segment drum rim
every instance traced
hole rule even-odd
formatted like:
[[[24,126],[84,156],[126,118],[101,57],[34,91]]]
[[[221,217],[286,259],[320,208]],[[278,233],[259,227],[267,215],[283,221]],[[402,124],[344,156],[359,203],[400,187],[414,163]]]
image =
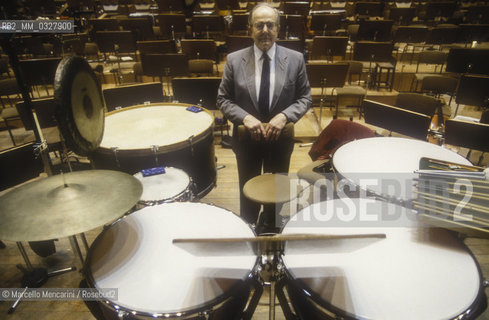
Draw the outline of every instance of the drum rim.
[[[178,200],[178,199],[182,198],[184,194],[191,192],[192,184],[193,182],[191,177],[183,169],[171,166],[162,166],[166,169],[174,169],[180,171],[184,173],[188,179],[188,183],[186,187],[181,191],[178,193],[167,198],[157,200],[153,199],[149,200],[144,200],[140,199],[137,204],[152,206],[165,203],[174,202],[178,202]],[[134,176],[137,174],[141,173],[141,170],[133,175]],[[143,186],[143,193],[144,191],[144,184]],[[180,202],[185,202],[183,201],[179,201]],[[139,178],[136,179],[140,180]]]
[[[126,156],[135,156],[149,154],[154,152],[150,145],[146,148],[124,149],[120,149],[116,146],[109,147],[100,145],[95,151],[105,154],[113,154],[114,152],[113,148],[117,148],[117,153]],[[114,110],[105,114],[105,117],[115,114],[135,109],[149,107],[147,108],[167,106],[188,107],[193,106],[192,104],[178,103],[162,103],[140,104],[131,106],[118,110]],[[181,150],[190,146],[189,139],[167,145],[159,145],[156,153],[159,154]],[[204,140],[208,136],[213,133],[214,125],[214,115],[208,110],[200,106],[206,114],[208,114],[211,118],[211,124],[208,128],[192,137],[192,143],[196,143]]]
[[[210,310],[231,298],[251,279],[260,261],[260,257],[256,256],[255,262],[244,279],[236,280],[229,290],[211,300],[193,307],[179,311],[153,313],[145,311],[133,310],[117,304],[107,299],[100,299],[97,301],[101,302],[104,307],[117,311],[123,311],[134,316],[140,316],[154,318],[181,318],[193,315],[201,312]],[[93,289],[97,290],[91,269],[90,268],[93,252],[92,247],[96,246],[101,240],[102,236],[114,225],[127,218],[130,215],[125,215],[110,224],[100,232],[90,246],[83,267],[83,272],[88,285]],[[255,237],[257,236],[255,231],[242,217],[237,215],[233,212],[223,207],[200,202],[178,202],[158,204],[159,205],[166,205],[190,203],[222,209],[233,215],[247,225]],[[131,215],[141,210],[141,209],[131,212]]]
[[[285,273],[285,278],[287,286],[292,285],[296,290],[305,292],[309,295],[309,299],[313,301],[316,304],[325,309],[334,313],[338,316],[348,319],[365,319],[340,308],[325,300],[318,294],[309,287],[301,280],[294,277],[284,261],[283,257],[281,257],[281,261],[284,267]],[[461,246],[470,256],[476,267],[479,280],[479,288],[476,297],[469,307],[458,315],[450,319],[457,319],[461,316],[470,317],[466,319],[476,319],[472,317],[479,316],[478,307],[483,300],[487,298],[485,294],[484,281],[480,265],[475,256],[468,246],[458,237],[454,236],[456,240]],[[280,231],[281,234],[287,225],[286,223]],[[445,229],[443,229],[452,234],[456,232]],[[299,214],[302,210],[294,214],[294,216]],[[285,257],[286,250],[284,250],[284,255]],[[333,200],[325,200],[329,202]]]

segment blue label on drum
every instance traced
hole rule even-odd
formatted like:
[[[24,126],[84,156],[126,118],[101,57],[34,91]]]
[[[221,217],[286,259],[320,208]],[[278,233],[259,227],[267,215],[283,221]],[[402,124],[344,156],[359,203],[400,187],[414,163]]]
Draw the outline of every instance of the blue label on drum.
[[[166,171],[164,167],[155,167],[153,168],[143,169],[141,170],[142,174],[143,177],[155,175],[166,173]]]
[[[203,109],[199,107],[195,106],[191,106],[187,108],[186,109],[186,110],[196,113],[201,112]]]

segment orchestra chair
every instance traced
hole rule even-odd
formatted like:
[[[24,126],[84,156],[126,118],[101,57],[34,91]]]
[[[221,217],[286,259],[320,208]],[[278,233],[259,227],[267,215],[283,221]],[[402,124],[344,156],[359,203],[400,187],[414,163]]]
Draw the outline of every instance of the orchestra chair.
[[[248,25],[249,14],[247,13],[234,13],[232,16],[232,21],[230,25],[230,33],[233,35],[248,35],[249,30]]]
[[[188,78],[176,77],[172,79],[172,84],[174,99],[181,103],[186,103],[195,105],[199,105],[209,110],[214,114],[215,120],[215,129],[221,131],[221,134],[223,146],[230,147],[230,139],[229,132],[224,136],[223,130],[228,128],[227,119],[218,111],[217,102],[217,97],[218,91],[221,81],[221,77],[208,77]]]
[[[359,86],[361,85],[361,81],[363,70],[363,63],[358,61],[348,60],[346,60],[342,62],[344,62],[349,64],[348,77],[348,84],[350,84],[351,86],[353,76],[356,75],[357,79],[357,85]]]
[[[396,132],[403,135],[426,141],[431,121],[431,117],[423,114],[369,100],[363,100],[362,107],[364,111],[365,123],[389,130],[391,132]]]
[[[104,89],[103,94],[107,111],[108,112],[118,109],[140,104],[164,102],[165,100],[163,92],[163,87],[161,82],[155,82],[151,83],[146,83],[130,85]]]
[[[424,77],[421,83],[421,87],[420,91],[426,93],[434,94],[435,96],[439,98],[441,94],[448,94],[450,98],[448,104],[450,106],[458,84],[458,79],[449,76],[435,75],[431,75]]]
[[[301,39],[305,39],[306,25],[304,16],[300,15],[280,15],[280,23],[279,38],[282,39],[296,38]]]
[[[336,150],[344,144],[355,140],[372,137],[375,137],[375,133],[369,128],[359,123],[354,122],[350,120],[338,119],[333,119],[321,132],[312,145],[308,153],[313,162],[299,169],[297,173],[298,177],[305,180],[309,183],[313,185],[319,180],[328,178],[327,174],[331,174],[334,172],[331,164],[331,156]]]
[[[433,75],[437,73],[441,74],[444,66],[447,61],[448,54],[445,52],[433,50],[426,50],[419,53],[415,73],[410,86],[410,91],[417,91],[418,84],[427,76]],[[433,71],[430,70],[428,73],[419,73],[419,67],[422,63],[427,68],[429,64],[434,67]]]
[[[321,88],[320,101],[319,123],[321,127],[322,115],[322,110],[324,103],[328,101],[332,103],[334,100],[333,96],[336,89],[337,95],[339,90],[344,86],[349,68],[349,63],[329,63],[314,61],[309,61],[306,65],[306,71],[311,88]],[[332,88],[329,99],[327,99],[326,90],[328,88]],[[338,105],[336,105],[336,115],[338,111]]]
[[[249,36],[229,35],[226,38],[227,54],[246,48],[250,46],[254,43],[252,38]]]
[[[143,41],[154,40],[155,38],[153,29],[152,20],[145,18],[130,18],[126,19],[119,19],[119,23],[123,30],[132,31],[136,41]]]
[[[51,96],[50,95],[48,88],[53,86],[56,72],[58,65],[62,58],[44,58],[42,59],[36,59],[20,60],[18,65],[25,85],[29,88],[31,96],[33,98],[33,89],[35,88],[38,93],[38,96],[41,97],[38,86],[44,87],[47,96]]]
[[[347,47],[348,43],[348,37],[334,36],[314,36],[313,41],[312,48],[310,58],[312,60],[324,60],[333,61],[335,57],[339,56],[345,61]]]
[[[411,26],[401,26],[397,27],[394,33],[394,41],[398,48],[400,43],[406,43],[402,51],[400,61],[403,61],[404,54],[407,52],[410,47],[412,48],[410,60],[411,65],[413,61],[414,54],[416,47],[423,47],[423,46],[427,39],[429,34],[429,29],[427,26],[419,25],[413,25]]]
[[[159,14],[156,16],[162,39],[167,39],[176,40],[184,37],[187,32],[186,22],[184,14],[172,13],[165,13],[163,14]]]
[[[209,39],[220,40],[224,40],[224,34],[225,28],[223,16],[217,15],[192,15],[192,34],[197,38]]]
[[[391,7],[389,11],[388,19],[391,20],[395,21],[397,25],[409,25],[413,20],[416,14],[416,8],[412,7]]]
[[[311,13],[311,20],[310,29],[315,36],[319,36],[334,35],[338,29],[341,29],[344,17],[344,14],[338,13]]]
[[[469,149],[466,158],[469,159],[472,150],[482,151],[483,153],[489,151],[489,139],[486,138],[489,136],[489,124],[463,121],[454,119],[448,119],[445,123],[445,144],[452,145]],[[480,164],[483,158],[483,154],[481,154],[478,164]]]

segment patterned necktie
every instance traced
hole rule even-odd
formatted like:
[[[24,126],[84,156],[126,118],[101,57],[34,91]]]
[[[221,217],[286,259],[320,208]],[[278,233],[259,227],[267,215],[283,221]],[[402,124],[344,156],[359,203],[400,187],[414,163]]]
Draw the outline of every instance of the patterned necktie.
[[[261,121],[268,121],[269,113],[269,105],[270,83],[270,59],[266,53],[263,53],[262,57],[263,61],[261,80],[260,86],[259,97],[258,101],[260,113],[262,117]]]

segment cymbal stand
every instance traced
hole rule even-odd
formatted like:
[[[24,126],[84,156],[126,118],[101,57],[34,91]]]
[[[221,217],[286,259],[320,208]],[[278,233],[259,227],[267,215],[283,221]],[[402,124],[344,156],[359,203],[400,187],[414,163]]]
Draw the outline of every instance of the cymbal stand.
[[[33,268],[24,247],[21,242],[17,242],[17,245],[26,264],[27,268],[25,268],[20,264],[17,265],[17,268],[21,270],[23,274],[21,281],[21,286],[24,290],[17,300],[11,306],[8,311],[8,315],[14,312],[21,301],[25,292],[29,288],[39,288],[47,282],[48,278],[66,273],[72,271],[76,270],[76,267],[69,267],[54,271],[48,273],[46,268]]]

